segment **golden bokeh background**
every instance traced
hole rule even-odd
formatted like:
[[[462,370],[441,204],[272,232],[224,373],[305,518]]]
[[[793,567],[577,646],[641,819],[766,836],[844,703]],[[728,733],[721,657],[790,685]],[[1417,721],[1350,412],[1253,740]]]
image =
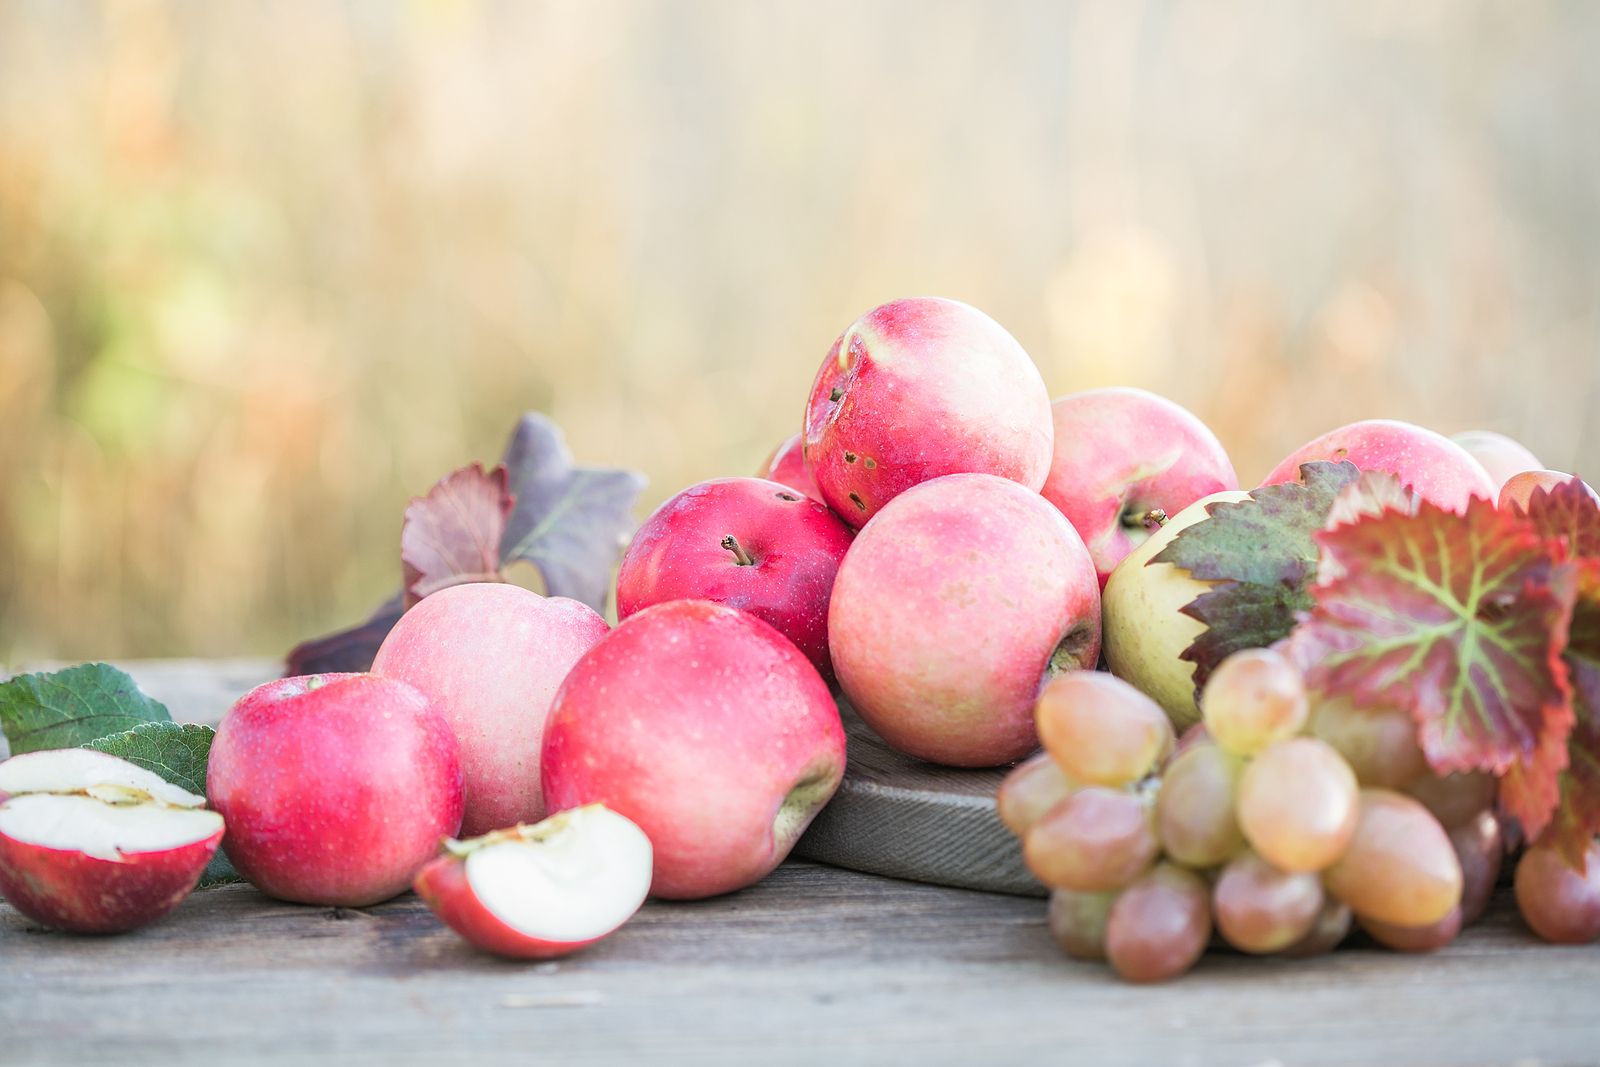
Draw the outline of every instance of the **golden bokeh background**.
[[[651,478],[643,507],[702,477],[748,472],[798,424],[808,382],[832,339],[858,312],[900,294],[941,293],[983,306],[1023,341],[1055,394],[1107,383],[1142,384],[1190,406],[1214,426],[1251,482],[1304,438],[1360,416],[1406,417],[1446,432],[1481,426],[1520,436],[1553,467],[1600,471],[1600,3],[1539,1],[968,2],[552,0],[540,3],[0,1],[0,660],[268,652],[360,615],[396,585],[398,524],[405,501],[455,465],[495,455],[520,410],[548,411],[583,462],[637,467]]]

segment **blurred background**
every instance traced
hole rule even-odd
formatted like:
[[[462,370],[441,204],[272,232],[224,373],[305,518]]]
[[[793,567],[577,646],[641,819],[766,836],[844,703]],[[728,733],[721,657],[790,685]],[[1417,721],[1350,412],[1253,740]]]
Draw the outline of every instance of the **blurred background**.
[[[982,306],[1021,339],[1056,394],[1117,382],[1149,387],[1192,407],[1218,431],[1248,485],[1305,438],[1360,416],[1406,417],[1447,433],[1478,426],[1517,435],[1554,467],[1600,472],[1600,3],[1574,1],[874,2],[220,2],[0,0],[0,660],[281,652],[296,639],[356,619],[397,585],[400,511],[451,467],[497,454],[518,412],[539,408],[563,425],[580,462],[639,468],[651,478],[642,509],[702,477],[749,472],[798,425],[809,381],[835,335],[866,308],[902,294],[945,294]]]

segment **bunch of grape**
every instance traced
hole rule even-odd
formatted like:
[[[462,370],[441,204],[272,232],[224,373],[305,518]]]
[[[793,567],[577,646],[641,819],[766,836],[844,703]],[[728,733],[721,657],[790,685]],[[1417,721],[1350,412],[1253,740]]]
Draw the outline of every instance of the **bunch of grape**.
[[[1107,673],[1077,672],[1053,679],[1040,694],[1035,716],[1044,751],[1013,770],[997,796],[1000,818],[1022,841],[1026,865],[1051,890],[1050,927],[1067,954],[1106,961],[1129,981],[1154,981],[1178,976],[1197,962],[1215,935],[1243,953],[1304,955],[1330,951],[1358,924],[1380,943],[1407,952],[1441,948],[1483,911],[1498,876],[1504,847],[1501,825],[1492,809],[1496,780],[1481,774],[1434,776],[1418,748],[1414,723],[1404,712],[1360,709],[1338,699],[1311,699],[1299,670],[1276,650],[1235,653],[1214,671],[1201,696],[1203,720],[1178,739],[1162,709],[1143,693]]]

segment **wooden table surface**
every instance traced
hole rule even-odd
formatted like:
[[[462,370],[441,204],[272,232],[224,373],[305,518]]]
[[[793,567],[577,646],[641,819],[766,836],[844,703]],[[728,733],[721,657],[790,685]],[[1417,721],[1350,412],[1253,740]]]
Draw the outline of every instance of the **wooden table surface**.
[[[0,904],[0,1064],[142,1062],[435,1063],[498,1054],[527,1062],[688,1064],[879,1063],[1284,1064],[1547,1065],[1600,1063],[1600,947],[1554,948],[1533,941],[1504,897],[1455,946],[1428,958],[1353,947],[1313,961],[1260,960],[1216,952],[1179,982],[1157,987],[1126,986],[1100,966],[1069,962],[1050,941],[1039,900],[922,885],[797,861],[741,894],[695,903],[650,903],[617,936],[576,957],[545,964],[503,962],[471,950],[412,897],[357,911],[280,904],[240,885],[199,891],[168,920],[127,936],[95,939],[48,933]],[[258,662],[134,664],[135,677],[181,719],[214,721],[231,697],[272,669]]]

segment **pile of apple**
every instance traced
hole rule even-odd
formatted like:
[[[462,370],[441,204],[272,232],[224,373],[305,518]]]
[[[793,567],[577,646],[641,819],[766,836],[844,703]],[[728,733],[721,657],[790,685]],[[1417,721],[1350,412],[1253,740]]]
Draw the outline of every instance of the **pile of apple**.
[[[732,892],[769,874],[840,785],[846,757],[836,689],[887,744],[923,760],[959,767],[1006,766],[1048,747],[1014,774],[1000,807],[1042,879],[1058,888],[1056,911],[1105,916],[1113,893],[1126,902],[1128,937],[1171,923],[1171,901],[1190,901],[1186,946],[1210,936],[1210,877],[1270,881],[1274,871],[1323,871],[1271,849],[1250,820],[1323,819],[1326,805],[1238,812],[1227,794],[1228,851],[1203,864],[1156,821],[1156,773],[1166,768],[1169,807],[1189,765],[1196,805],[1232,774],[1294,781],[1301,751],[1332,752],[1343,846],[1363,832],[1356,796],[1360,759],[1385,767],[1412,758],[1403,744],[1358,756],[1303,734],[1309,709],[1248,753],[1224,738],[1174,740],[1198,715],[1191,665],[1179,658],[1199,625],[1179,612],[1198,592],[1186,574],[1148,560],[1212,501],[1239,497],[1235,470],[1215,436],[1189,411],[1142,390],[1101,388],[1052,401],[1036,367],[1014,338],[981,311],[932,297],[883,304],[850,325],[827,353],[806,404],[803,431],[776,449],[760,476],[709,480],[673,496],[643,524],[620,563],[615,629],[585,605],[503,584],[461,584],[425,596],[391,630],[368,673],[285,678],[246,694],[223,719],[211,750],[206,798],[175,792],[128,764],[67,751],[30,754],[0,765],[0,890],[25,914],[67,930],[122,930],[172,910],[222,840],[235,867],[265,893],[287,901],[362,907],[414,888],[449,925],[480,947],[511,956],[558,956],[618,929],[649,895],[679,900]],[[1267,482],[1293,480],[1306,460],[1337,458],[1394,474],[1429,499],[1454,507],[1539,463],[1506,439],[1484,434],[1458,443],[1398,422],[1363,422],[1323,436],[1285,459]],[[1321,889],[1296,897],[1297,938],[1328,918]]]

